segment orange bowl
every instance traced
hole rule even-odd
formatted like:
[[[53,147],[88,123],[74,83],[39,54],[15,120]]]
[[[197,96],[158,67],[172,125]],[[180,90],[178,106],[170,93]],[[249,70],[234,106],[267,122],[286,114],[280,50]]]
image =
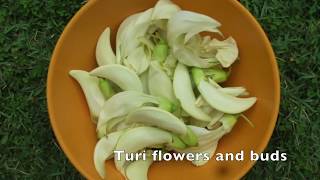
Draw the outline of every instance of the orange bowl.
[[[211,16],[222,23],[221,31],[227,36],[232,35],[238,43],[240,54],[240,60],[233,67],[231,77],[227,84],[246,87],[250,93],[258,98],[257,104],[245,113],[255,125],[254,129],[243,121],[239,121],[231,132],[220,141],[217,152],[238,152],[243,150],[245,155],[244,161],[228,161],[218,162],[214,159],[204,166],[200,167],[195,167],[188,161],[178,162],[157,162],[152,165],[149,172],[149,179],[156,180],[169,179],[239,179],[256,163],[250,160],[249,155],[250,150],[260,153],[264,150],[272,134],[277,119],[280,97],[280,86],[278,69],[271,45],[261,27],[250,13],[238,2],[234,0],[208,0],[196,1],[172,0],[184,9],[199,12]],[[122,21],[128,16],[151,7],[155,4],[156,0],[91,0],[79,10],[66,27],[57,44],[52,57],[49,69],[47,85],[47,96],[50,119],[55,134],[61,147],[74,166],[88,179],[100,179],[93,165],[93,151],[97,140],[95,130],[95,126],[90,119],[89,111],[82,91],[78,85],[68,74],[71,69],[91,70],[96,67],[95,54],[95,47],[99,36],[107,26],[111,27],[113,45],[117,28]],[[122,179],[121,175],[116,171],[112,160],[106,163],[107,172],[110,179]]]

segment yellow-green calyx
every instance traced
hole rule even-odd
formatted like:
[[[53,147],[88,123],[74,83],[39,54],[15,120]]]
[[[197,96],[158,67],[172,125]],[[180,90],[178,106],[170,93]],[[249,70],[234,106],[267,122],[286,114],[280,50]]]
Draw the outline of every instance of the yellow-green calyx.
[[[197,87],[201,81],[201,80],[205,79],[205,75],[204,71],[200,68],[192,68],[191,71],[192,76],[193,80],[196,85]]]
[[[199,145],[198,144],[198,138],[196,134],[188,127],[187,128],[187,134],[183,136],[178,137],[182,140],[182,142],[191,147]]]
[[[171,147],[179,149],[184,149],[188,146],[177,136],[178,135],[172,134],[172,143],[170,145]]]
[[[230,73],[225,71],[224,70],[220,68],[215,68],[207,69],[195,68],[195,67],[191,69],[191,72],[194,83],[195,83],[197,87],[201,81],[201,80],[209,78],[213,80],[217,83],[221,83],[226,81],[227,80]]]
[[[99,79],[99,87],[102,93],[106,100],[107,99],[108,99],[115,94],[115,93],[112,88],[110,84],[107,80],[103,79]]]
[[[237,114],[233,114],[235,115],[229,114],[225,114],[222,119],[222,123],[224,128],[228,131],[232,131],[231,130],[236,123],[238,118],[241,115]]]
[[[169,112],[174,112],[176,109],[176,105],[166,98],[160,97],[158,98],[159,102],[159,108]]]
[[[161,62],[165,61],[169,53],[169,47],[167,43],[163,40],[159,40],[161,41],[157,44],[155,46],[153,50],[153,54],[152,55],[153,59],[158,61]]]
[[[205,75],[209,78],[210,78],[216,82],[219,83],[225,82],[227,80],[230,73],[223,70],[224,69],[218,68],[211,68],[213,69],[208,69],[204,70]]]

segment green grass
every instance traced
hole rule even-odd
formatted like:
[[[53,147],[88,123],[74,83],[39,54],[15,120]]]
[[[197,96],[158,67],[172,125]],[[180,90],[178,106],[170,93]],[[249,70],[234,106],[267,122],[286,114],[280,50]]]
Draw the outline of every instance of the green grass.
[[[50,126],[47,112],[45,90],[47,70],[53,48],[64,27],[73,15],[83,4],[82,0],[71,1],[61,0],[19,0],[13,1],[1,0],[0,15],[0,151],[0,179],[81,179],[80,175],[69,162],[57,144]],[[303,179],[317,179],[320,175],[320,122],[319,118],[320,92],[320,0],[293,0],[289,1],[279,0],[242,0],[241,2],[255,15],[268,34],[274,48],[281,71],[281,88],[282,95],[280,116],[274,133],[266,152],[272,152],[278,149],[288,154],[288,162],[258,162],[246,176],[247,179]]]

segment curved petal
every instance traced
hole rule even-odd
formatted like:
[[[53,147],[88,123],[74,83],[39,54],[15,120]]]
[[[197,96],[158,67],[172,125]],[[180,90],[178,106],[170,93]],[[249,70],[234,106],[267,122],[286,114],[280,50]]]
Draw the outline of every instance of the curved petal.
[[[205,127],[210,123],[206,121],[200,121],[194,118],[188,118],[188,124],[191,125],[204,128]]]
[[[237,116],[233,115],[226,114],[218,121],[222,124],[216,129],[212,130],[208,130],[205,128],[194,126],[189,125],[188,127],[198,136],[198,147],[192,147],[194,151],[195,150],[201,148],[206,147],[206,145],[211,143],[212,142],[217,141],[226,134],[230,132],[236,123],[237,121]]]
[[[221,127],[215,130],[212,130],[210,131],[205,128],[203,128],[195,126],[189,126],[191,125],[187,126],[194,131],[193,132],[198,136],[198,147],[194,147],[193,149],[194,151],[198,150],[205,149],[209,146],[207,145],[215,141],[218,141],[226,132],[223,127]]]
[[[153,10],[153,8],[151,8],[143,12],[139,13],[136,20],[128,30],[127,36],[123,39],[122,43],[124,52],[123,53],[124,56],[126,56],[130,54],[132,52],[139,46],[140,42],[139,37],[143,37],[146,33],[151,23],[151,17]]]
[[[152,20],[166,19],[170,19],[174,14],[181,10],[180,7],[173,3],[172,1],[168,0],[159,0],[156,5],[155,4],[154,10],[152,14]]]
[[[169,54],[167,58],[163,64],[163,69],[170,78],[171,79],[173,79],[173,75],[177,64],[177,59],[171,54]]]
[[[100,137],[106,136],[108,133],[113,132],[115,131],[117,126],[122,122],[124,121],[125,117],[123,116],[119,117],[117,117],[112,119],[107,123],[103,125],[97,129],[98,135],[100,135]]]
[[[123,43],[126,38],[127,38],[127,34],[129,33],[131,27],[132,27],[139,15],[139,13],[135,14],[134,14],[126,18],[120,25],[117,32],[116,41],[116,53],[117,63],[119,64],[121,63],[122,55],[123,53],[124,55],[123,48],[124,50]]]
[[[146,54],[143,47],[138,47],[129,54],[127,58],[125,58],[123,64],[133,70],[139,75],[146,71],[148,69],[149,65],[149,59]]]
[[[172,47],[174,56],[179,60],[179,62],[184,64],[188,66],[191,66],[203,68],[208,68],[216,65],[216,59],[214,56],[206,58],[200,57],[196,50],[192,49],[186,47],[186,43],[193,37],[199,33],[203,31],[216,32],[220,33],[221,32],[217,29],[221,24],[212,18],[205,15],[188,11],[179,11],[169,20],[168,25],[168,41],[170,46]]]
[[[172,137],[170,133],[153,127],[139,127],[131,129],[130,129],[123,134],[120,138],[115,149],[115,150],[119,150],[123,151],[127,153],[131,153],[136,152],[150,146],[160,144],[164,144],[172,142]],[[114,160],[115,160],[116,169],[117,168],[122,174],[126,174],[124,172],[125,159],[125,155],[122,153],[119,158],[116,153]]]
[[[176,100],[173,90],[173,87],[172,82],[169,76],[161,69],[160,64],[156,61],[152,61],[154,62],[151,62],[149,71],[148,80],[148,85],[150,94],[156,96],[160,97],[164,97],[173,102]]]
[[[226,114],[224,114],[222,118],[219,119],[220,125],[219,127],[213,130],[207,130],[204,128],[205,130],[198,130],[202,128],[198,127],[192,126],[187,126],[190,128],[199,136],[199,146],[201,146],[209,143],[210,142],[219,140],[222,137],[226,134],[230,132],[236,123],[238,117],[234,115]],[[200,131],[201,133],[198,132]]]
[[[215,57],[207,58],[202,58],[197,55],[194,51],[181,46],[176,46],[180,48],[178,48],[174,51],[174,55],[179,61],[181,63],[187,66],[203,68],[209,68],[214,66],[218,64],[218,62],[216,58]]]
[[[202,137],[210,133],[210,131],[209,131],[204,128],[200,128],[196,126],[187,126],[191,129],[198,135],[199,142],[197,147],[191,147],[184,149],[174,149],[175,151],[185,153],[195,153],[193,154],[199,153],[203,153],[201,154],[208,153],[209,155],[209,159],[205,159],[203,156],[198,158],[200,159],[198,160],[196,160],[192,161],[193,164],[197,166],[199,166],[203,165],[210,160],[210,159],[213,155],[217,147],[219,139],[214,138],[214,137],[210,139],[208,138],[204,138]]]
[[[176,68],[174,76],[173,85],[175,95],[180,102],[183,109],[194,118],[204,121],[210,121],[211,118],[206,114],[200,108],[195,105],[196,99],[192,88],[190,76],[188,71],[186,67],[180,63],[179,63]]]
[[[91,76],[88,72],[80,70],[73,70],[68,73],[80,84],[80,85],[86,98],[87,103],[92,117],[95,122],[98,117],[105,100],[103,95],[99,88],[99,80],[97,77]]]
[[[245,96],[249,94],[248,93],[247,90],[243,87],[225,87],[220,89],[218,89],[222,92],[226,94],[228,94],[235,97],[241,96]]]
[[[239,54],[239,52],[236,41],[231,37],[229,37],[229,38],[223,41],[220,41],[216,39],[213,39],[209,44],[209,48],[212,49],[216,49],[217,51],[216,58],[224,68],[230,67],[237,59]]]
[[[216,123],[224,116],[224,113],[220,111],[213,109],[213,110],[210,114],[211,118],[212,118],[210,122],[207,126],[208,129],[212,129],[214,128]]]
[[[207,25],[209,26],[198,27],[197,26],[189,30],[189,31],[186,35],[184,39],[184,43],[186,43],[193,37],[201,32],[205,31],[208,32],[219,33],[221,35],[223,34],[217,29],[218,28],[211,25]]]
[[[192,130],[193,130],[194,133],[200,137],[201,136],[210,132],[210,131],[204,128],[199,127],[190,125],[187,126]]]
[[[209,77],[209,82],[212,86],[216,88],[223,93],[236,97],[241,96],[245,96],[249,94],[249,92],[243,87],[223,87],[219,85],[219,84],[210,78]],[[198,97],[204,99],[202,98],[204,97],[200,96]]]
[[[249,98],[238,98],[224,93],[220,91],[220,90],[204,80],[202,80],[199,85],[198,87],[199,91],[203,97],[208,103],[211,107],[225,113],[232,114],[237,114],[245,111],[254,105],[257,99],[257,98],[253,97]]]
[[[128,179],[129,180],[148,180],[148,170],[151,165],[153,162],[153,158],[151,157],[147,157],[146,160],[141,160],[141,159],[131,163],[131,164],[127,166],[126,171],[126,176]]]
[[[94,164],[96,169],[99,174],[103,179],[106,177],[105,166],[105,161],[109,159],[113,156],[113,151],[116,145],[119,138],[123,133],[122,131],[117,131],[119,132],[112,133],[107,136],[109,137],[104,137],[99,140],[95,147],[94,151],[94,155],[93,160],[94,158]]]
[[[96,133],[97,131],[97,138],[100,139],[106,136],[107,134],[107,124],[105,124],[103,125],[98,128],[97,127]]]
[[[147,103],[153,103],[157,105],[158,101],[155,97],[144,94],[139,92],[133,91],[125,91],[117,94],[113,96],[105,102],[104,106],[103,104],[102,110],[99,116],[98,124],[97,125],[97,129],[98,129],[106,123],[112,119],[126,115],[131,111]]]
[[[209,159],[204,158],[202,155],[199,160],[195,160],[191,162],[197,166],[201,166],[207,163],[212,157],[217,147],[219,139],[223,136],[229,132],[235,123],[232,124],[232,126],[230,122],[230,125],[226,130],[225,126],[222,126],[215,130],[209,131],[207,129],[198,127],[196,126],[187,126],[191,129],[192,129],[195,134],[197,134],[199,140],[198,142],[198,146],[196,147],[192,147],[181,150],[182,149],[174,149],[179,152],[198,153],[202,153],[202,154],[206,153],[209,155]],[[224,118],[223,122],[227,118]]]
[[[143,92],[147,94],[151,94],[149,93],[148,80],[148,75],[149,77],[148,73],[149,75],[148,71],[146,71],[140,75],[140,79],[142,83],[143,88]]]
[[[176,134],[185,135],[187,132],[187,128],[183,121],[179,119],[170,113],[161,109],[153,107],[141,107],[128,115],[126,121],[128,123],[139,123],[150,126],[155,126],[168,131],[172,132]]]
[[[152,8],[148,9],[142,12],[140,12],[136,22],[135,21],[135,25],[139,25],[143,24],[148,23],[153,19],[151,19],[154,9],[155,8]],[[140,31],[139,33],[141,33]]]
[[[205,106],[200,108],[205,112],[207,111],[207,112],[211,118],[210,122],[199,121],[199,120],[192,118],[189,119],[189,123],[190,125],[194,125],[200,127],[207,127],[209,129],[214,129],[216,127],[216,123],[223,117],[224,113],[214,109],[209,106]]]
[[[202,166],[206,164],[212,157],[214,154],[216,150],[218,145],[218,141],[215,141],[217,142],[212,142],[214,143],[210,144],[210,147],[205,150],[204,150],[200,153],[204,154],[205,153],[209,154],[209,160],[206,160],[202,155],[199,160],[195,160],[191,162],[196,166]]]
[[[110,41],[110,29],[108,26],[100,36],[97,43],[96,50],[96,57],[97,63],[100,67],[101,66],[109,64],[115,64],[116,62],[116,58],[111,46]]]
[[[217,21],[212,18],[205,15],[189,11],[180,11],[173,15],[173,16],[170,20],[169,18],[168,27],[168,41],[170,45],[174,47],[177,39],[182,35],[190,33],[186,36],[187,38],[191,37],[197,33],[204,31],[214,31],[219,32],[218,28],[221,24]]]
[[[136,73],[126,67],[116,64],[112,64],[114,65],[107,65],[99,67],[93,70],[93,71],[89,73],[94,76],[106,78],[107,79],[118,85],[121,89],[126,90],[132,90],[141,92],[143,91],[142,84],[139,78]]]
[[[221,137],[230,132],[232,128],[233,128],[237,121],[237,116],[225,114],[219,121],[223,124],[219,128],[211,131],[204,130],[204,128],[200,130],[200,128],[196,127],[192,126],[194,127],[188,126],[196,133],[198,133],[199,137],[199,147],[185,149],[184,151],[190,152],[195,152],[208,153],[210,158],[212,157],[217,147],[219,141]],[[202,158],[198,160],[194,160],[192,163],[197,166],[201,166],[207,163],[210,160],[204,159],[202,156]]]
[[[117,52],[117,61],[120,62],[124,58],[125,58],[131,53],[139,46],[140,42],[139,37],[143,37],[147,31],[148,28],[151,22],[151,16],[153,11],[153,7],[143,12],[135,14],[126,18],[120,26],[118,31],[116,40]]]

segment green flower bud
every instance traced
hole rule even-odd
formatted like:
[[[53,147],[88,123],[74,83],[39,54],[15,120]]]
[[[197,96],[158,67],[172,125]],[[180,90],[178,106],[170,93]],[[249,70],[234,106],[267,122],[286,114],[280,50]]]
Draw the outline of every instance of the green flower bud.
[[[172,134],[172,143],[170,145],[171,147],[179,149],[184,149],[188,146],[177,136],[178,135]]]
[[[191,71],[192,76],[193,80],[196,85],[197,87],[201,81],[201,80],[205,79],[205,75],[202,69],[198,68],[192,68]]]
[[[175,104],[174,104],[169,100],[168,99],[163,97],[160,97],[158,98],[159,102],[159,108],[169,112],[174,112],[175,108],[176,110]]]
[[[225,82],[228,78],[229,74],[230,73],[223,70],[224,69],[217,68],[214,68],[210,69],[206,69],[205,71],[205,75],[214,80],[215,82],[220,83]]]
[[[169,47],[167,43],[165,41],[161,40],[158,44],[156,44],[153,50],[152,58],[155,60],[159,61],[160,62],[164,62],[166,59],[169,53]]]
[[[226,114],[222,117],[221,121],[223,126],[227,131],[231,131],[231,130],[236,123],[239,116],[240,115],[236,115]]]
[[[187,128],[187,134],[183,136],[180,136],[180,139],[187,145],[192,147],[193,146],[197,146],[198,142],[198,138],[196,134],[188,127]]]
[[[115,93],[112,88],[110,84],[107,80],[103,79],[99,79],[99,87],[102,93],[106,100],[107,99],[108,99],[115,94]]]

